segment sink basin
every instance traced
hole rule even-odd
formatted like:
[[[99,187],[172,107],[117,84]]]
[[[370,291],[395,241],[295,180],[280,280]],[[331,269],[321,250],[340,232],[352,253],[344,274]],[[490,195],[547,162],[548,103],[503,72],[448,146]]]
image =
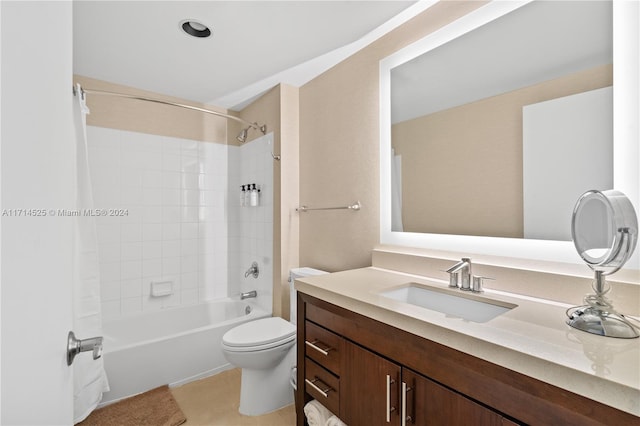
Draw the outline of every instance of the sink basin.
[[[479,323],[484,323],[516,307],[516,305],[497,300],[489,299],[457,290],[449,290],[435,287],[431,287],[416,283],[410,283],[404,286],[379,293],[383,297],[443,313],[449,316],[456,317]]]

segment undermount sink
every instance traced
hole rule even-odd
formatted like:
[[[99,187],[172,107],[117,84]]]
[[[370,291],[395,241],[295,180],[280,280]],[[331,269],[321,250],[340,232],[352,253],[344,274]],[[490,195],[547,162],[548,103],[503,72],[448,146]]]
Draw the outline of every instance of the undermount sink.
[[[383,297],[435,311],[451,316],[479,323],[484,323],[518,306],[517,305],[493,299],[481,298],[474,294],[464,293],[460,290],[450,290],[434,287],[430,287],[416,283],[410,283],[404,286],[378,293]]]

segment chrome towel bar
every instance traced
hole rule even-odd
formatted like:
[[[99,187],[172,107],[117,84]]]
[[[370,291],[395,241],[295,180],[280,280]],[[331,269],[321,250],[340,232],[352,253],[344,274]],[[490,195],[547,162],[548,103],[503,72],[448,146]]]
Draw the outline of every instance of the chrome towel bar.
[[[301,212],[305,212],[313,210],[348,210],[357,211],[361,209],[361,205],[359,201],[357,201],[357,202],[351,205],[346,206],[334,207],[327,207],[313,208],[303,205],[297,208],[296,207],[296,211]]]

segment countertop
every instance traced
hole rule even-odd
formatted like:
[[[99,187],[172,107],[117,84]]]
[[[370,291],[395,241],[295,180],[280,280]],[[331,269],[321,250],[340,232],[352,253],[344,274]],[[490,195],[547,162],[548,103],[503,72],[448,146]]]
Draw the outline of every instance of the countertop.
[[[299,291],[376,320],[518,372],[640,417],[640,339],[621,339],[602,337],[571,328],[566,323],[566,310],[570,305],[510,293],[488,290],[478,296],[515,304],[516,308],[484,323],[476,323],[383,297],[380,292],[414,282],[457,292],[462,290],[449,290],[446,282],[422,276],[370,267],[323,275],[296,279],[295,287]]]

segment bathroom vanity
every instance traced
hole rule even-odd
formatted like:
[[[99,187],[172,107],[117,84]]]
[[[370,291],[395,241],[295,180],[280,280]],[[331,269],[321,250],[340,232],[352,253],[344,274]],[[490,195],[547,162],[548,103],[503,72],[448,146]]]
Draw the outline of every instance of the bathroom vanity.
[[[640,342],[636,339],[608,339],[571,329],[564,323],[566,307],[560,303],[490,290],[476,297],[513,307],[492,319],[475,322],[386,297],[389,291],[410,285],[427,286],[447,292],[447,282],[376,267],[371,267],[295,281],[298,292],[298,386],[296,402],[297,425],[305,425],[304,404],[312,399],[318,400],[348,425],[457,425],[466,424],[487,425],[536,424],[592,424],[627,425],[638,424]]]

